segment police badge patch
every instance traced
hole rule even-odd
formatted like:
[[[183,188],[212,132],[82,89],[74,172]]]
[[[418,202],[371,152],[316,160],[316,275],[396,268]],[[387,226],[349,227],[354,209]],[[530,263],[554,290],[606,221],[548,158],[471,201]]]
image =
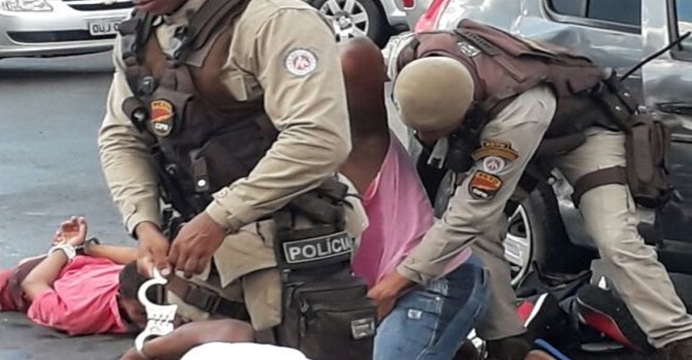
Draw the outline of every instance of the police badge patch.
[[[151,113],[150,129],[157,135],[163,137],[170,135],[173,129],[174,124],[174,107],[168,100],[155,100],[150,103]]]
[[[470,181],[468,190],[470,194],[474,199],[483,200],[489,200],[493,199],[497,192],[501,189],[503,182],[500,178],[484,171],[476,170],[472,176]]]
[[[304,76],[309,74],[313,72],[317,67],[317,59],[313,52],[306,49],[294,49],[289,52],[285,59],[285,66],[288,71],[292,74],[298,76]]]
[[[505,160],[498,156],[488,156],[482,160],[482,167],[484,171],[490,174],[497,174],[503,171],[505,167]]]

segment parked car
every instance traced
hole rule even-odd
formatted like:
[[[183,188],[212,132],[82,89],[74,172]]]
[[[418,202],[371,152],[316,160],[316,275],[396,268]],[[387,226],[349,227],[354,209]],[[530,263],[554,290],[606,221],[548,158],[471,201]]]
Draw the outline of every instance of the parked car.
[[[343,41],[358,36],[367,36],[380,46],[384,46],[392,34],[407,30],[408,26],[406,15],[401,4],[396,0],[309,0],[310,4],[319,10],[328,17],[336,34],[337,41]]]
[[[512,33],[577,49],[590,56],[600,66],[613,68],[621,74],[648,56],[663,48],[686,31],[692,30],[692,2],[688,0],[522,0],[508,1],[484,0],[434,0],[427,12],[417,21],[416,31],[454,28],[462,18],[469,18],[508,30]],[[572,188],[556,170],[550,183],[540,187],[516,209],[510,218],[505,241],[506,257],[512,265],[515,284],[534,263],[552,271],[573,271],[586,266],[595,253],[592,239],[586,234],[581,216],[571,200]],[[636,72],[628,81],[651,112],[674,125],[672,150],[669,164],[672,182],[686,200],[681,207],[686,213],[692,210],[692,38],[688,38],[680,45],[674,47]],[[692,273],[692,222],[682,213],[655,218],[651,212],[642,211],[642,232],[650,243],[655,243],[661,260],[671,272]],[[655,221],[662,226],[663,233],[662,240],[651,236],[651,224]],[[438,193],[436,204],[439,209],[445,209],[449,194]],[[415,154],[417,142],[411,141],[410,148]]]
[[[85,54],[110,50],[120,22],[130,13],[133,3],[129,0],[0,0],[0,58],[17,57],[46,57]]]

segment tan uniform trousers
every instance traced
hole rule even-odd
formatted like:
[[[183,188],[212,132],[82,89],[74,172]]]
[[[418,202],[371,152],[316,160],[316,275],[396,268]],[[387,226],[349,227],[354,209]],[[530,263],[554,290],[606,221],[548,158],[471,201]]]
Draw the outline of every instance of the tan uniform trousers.
[[[664,267],[659,263],[654,249],[645,244],[637,230],[638,218],[635,205],[627,187],[613,184],[592,189],[583,195],[579,207],[588,231],[593,238],[606,265],[607,274],[628,306],[636,321],[648,336],[652,345],[659,348],[671,342],[692,336],[692,320],[675,291]],[[554,113],[556,99],[549,90],[538,88],[522,94],[485,128],[481,138],[510,142],[520,156],[509,171],[501,176],[507,189],[495,198],[499,211],[514,190],[527,162],[535,151]],[[481,256],[491,273],[492,296],[488,316],[478,324],[477,329],[480,336],[487,340],[493,340],[519,334],[525,331],[516,314],[516,297],[510,285],[510,269],[504,257],[503,239],[506,220],[503,216],[494,229],[490,228],[473,246],[475,253]],[[554,164],[572,184],[582,176],[599,169],[625,165],[624,134],[600,128],[589,128],[586,143],[569,153],[556,158]]]

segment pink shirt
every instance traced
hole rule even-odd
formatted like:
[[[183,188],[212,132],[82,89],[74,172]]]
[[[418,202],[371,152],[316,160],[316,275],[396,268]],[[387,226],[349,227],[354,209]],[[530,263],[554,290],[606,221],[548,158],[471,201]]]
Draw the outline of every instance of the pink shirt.
[[[31,304],[26,315],[33,321],[41,325],[64,331],[71,335],[77,335],[111,333],[125,333],[127,329],[120,315],[116,296],[119,288],[119,274],[124,265],[116,265],[110,260],[78,255],[73,261],[64,267],[53,285],[53,290],[46,291],[38,295]]]
[[[369,220],[369,226],[361,236],[361,243],[352,265],[354,272],[365,279],[371,287],[386,275],[393,272],[396,268],[415,247],[419,245],[423,237],[434,222],[433,209],[408,153],[396,136],[392,132],[389,148],[379,172],[363,196],[363,204]],[[446,275],[468,259],[472,250],[466,249],[457,256],[447,267],[441,276]]]

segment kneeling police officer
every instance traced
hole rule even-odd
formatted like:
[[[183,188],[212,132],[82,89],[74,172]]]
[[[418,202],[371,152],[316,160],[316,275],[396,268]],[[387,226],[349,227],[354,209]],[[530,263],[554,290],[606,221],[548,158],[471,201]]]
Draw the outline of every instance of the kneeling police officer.
[[[357,197],[346,198],[352,186],[335,172],[351,150],[344,84],[333,33],[318,12],[301,0],[139,0],[131,18],[122,23],[114,52],[115,72],[107,102],[107,113],[98,136],[102,166],[111,193],[129,231],[139,242],[139,271],[150,273],[153,266],[169,276],[168,300],[179,305],[180,315],[188,321],[219,316],[250,320],[257,331],[265,330],[267,340],[302,349],[311,359],[369,359],[374,329],[375,305],[367,299],[365,283],[350,275],[349,264],[353,243],[367,223]]]

